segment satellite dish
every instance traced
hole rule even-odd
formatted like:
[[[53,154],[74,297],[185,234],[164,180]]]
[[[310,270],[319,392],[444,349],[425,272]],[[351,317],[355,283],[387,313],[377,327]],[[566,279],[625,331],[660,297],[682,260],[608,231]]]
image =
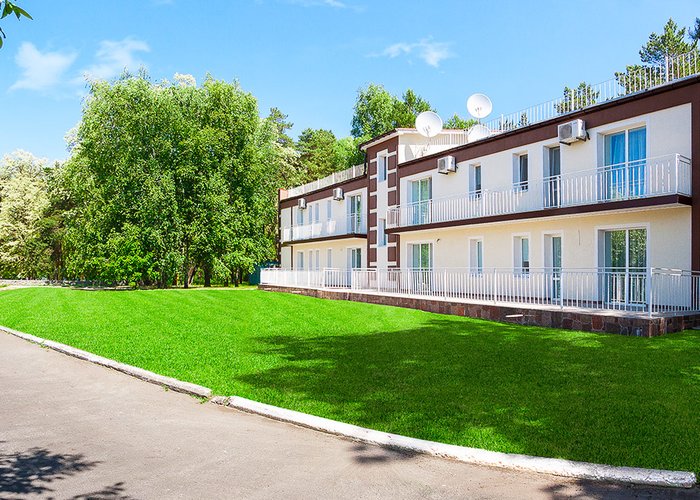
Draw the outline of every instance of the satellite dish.
[[[477,93],[470,96],[467,100],[467,110],[474,118],[481,119],[487,117],[492,111],[493,107],[492,102],[489,97],[483,94]]]
[[[467,142],[473,142],[479,140],[484,139],[490,136],[491,132],[487,126],[480,124],[478,124],[471,127],[467,132]]]
[[[419,133],[423,136],[428,138],[432,138],[441,132],[443,127],[443,122],[439,115],[431,111],[426,111],[421,113],[416,117],[415,126]]]

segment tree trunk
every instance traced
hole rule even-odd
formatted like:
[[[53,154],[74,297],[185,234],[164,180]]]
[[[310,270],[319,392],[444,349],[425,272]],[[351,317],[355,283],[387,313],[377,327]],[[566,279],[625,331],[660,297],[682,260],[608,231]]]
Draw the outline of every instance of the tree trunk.
[[[212,274],[211,267],[208,265],[204,267],[204,287],[211,287],[211,280]]]

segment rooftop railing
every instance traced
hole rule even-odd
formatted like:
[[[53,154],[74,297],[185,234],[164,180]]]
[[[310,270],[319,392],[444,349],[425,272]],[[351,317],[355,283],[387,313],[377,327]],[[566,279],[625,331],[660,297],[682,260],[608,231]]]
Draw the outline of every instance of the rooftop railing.
[[[492,133],[505,132],[554,118],[598,104],[654,88],[683,78],[700,74],[700,56],[696,51],[685,54],[665,58],[664,64],[653,66],[642,66],[625,73],[617,73],[615,78],[591,85],[583,85],[578,88],[566,89],[563,96],[552,100],[492,119],[484,124]]]
[[[409,203],[389,208],[387,215],[387,228],[407,227],[428,224],[559,208],[655,197],[674,194],[691,196],[691,160],[679,154],[632,161],[518,183],[501,189],[490,190],[486,189],[461,195]]]
[[[343,182],[356,178],[361,177],[365,175],[365,164],[360,164],[332,174],[323,178],[313,181],[303,185],[291,188],[287,190],[287,197],[293,197],[302,195],[334,185]]]

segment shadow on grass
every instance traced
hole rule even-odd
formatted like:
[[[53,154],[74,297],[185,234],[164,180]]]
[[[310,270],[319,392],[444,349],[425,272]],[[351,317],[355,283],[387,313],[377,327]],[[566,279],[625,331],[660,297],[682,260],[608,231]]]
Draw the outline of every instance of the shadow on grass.
[[[416,329],[358,335],[283,335],[260,338],[261,347],[257,354],[274,355],[286,361],[279,366],[236,378],[251,398],[371,428],[431,440],[494,450],[611,464],[700,471],[700,419],[692,401],[700,401],[700,381],[697,376],[700,360],[700,339],[683,334],[656,339],[645,339],[578,333],[477,321],[469,322],[435,319]]]

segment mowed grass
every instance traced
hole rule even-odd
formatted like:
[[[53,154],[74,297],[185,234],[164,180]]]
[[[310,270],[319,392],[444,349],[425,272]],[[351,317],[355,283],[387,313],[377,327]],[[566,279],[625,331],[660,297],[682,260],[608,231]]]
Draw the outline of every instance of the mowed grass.
[[[501,451],[613,464],[700,472],[700,332],[687,332],[649,339],[515,326],[404,309],[251,290],[82,291],[49,287],[0,291],[0,324],[67,344],[169,376],[211,387],[217,395],[234,395],[376,429],[426,439]]]

